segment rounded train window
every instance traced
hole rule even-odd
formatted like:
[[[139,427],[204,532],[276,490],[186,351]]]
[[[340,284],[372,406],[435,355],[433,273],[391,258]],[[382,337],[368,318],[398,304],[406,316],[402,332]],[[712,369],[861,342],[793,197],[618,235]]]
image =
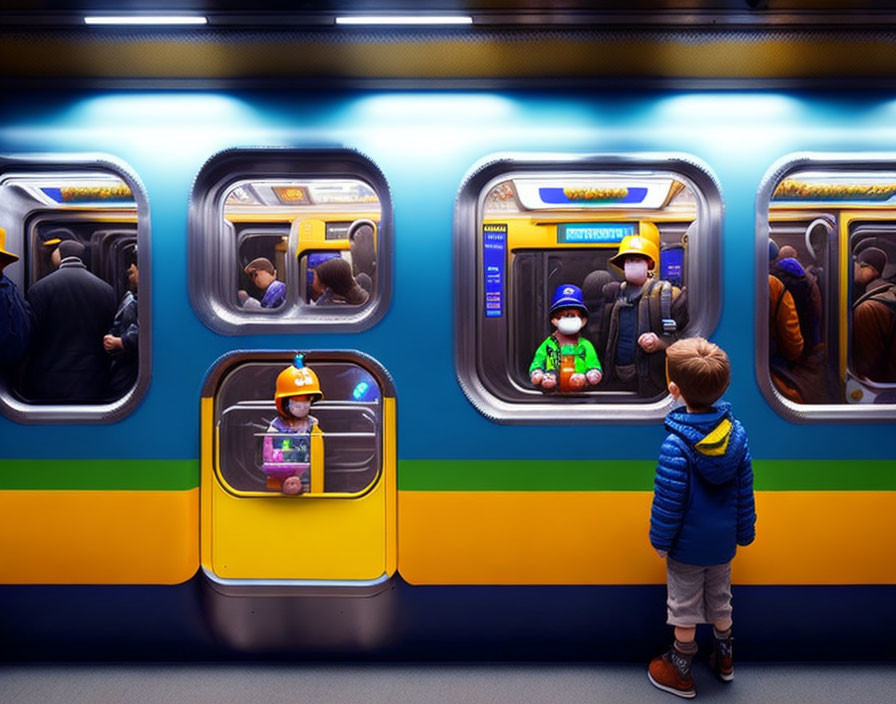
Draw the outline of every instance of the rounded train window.
[[[197,312],[207,326],[224,334],[321,330],[363,330],[376,323],[388,304],[391,252],[391,208],[386,180],[375,166],[359,154],[346,150],[270,150],[232,150],[213,157],[200,172],[193,190],[189,231],[190,239],[191,296]]]
[[[662,416],[670,406],[665,379],[665,346],[685,334],[709,335],[718,317],[720,196],[714,177],[693,159],[673,156],[664,159],[612,156],[494,158],[472,171],[458,197],[455,233],[456,267],[457,374],[465,392],[478,411],[499,422],[542,423],[580,421],[649,421]]]
[[[795,421],[896,418],[896,163],[860,156],[820,156],[788,158],[772,169],[760,194],[757,236],[757,376],[764,393],[779,413]]]
[[[30,158],[0,158],[0,265],[2,269],[2,378],[0,382],[0,408],[6,416],[21,422],[114,422],[131,412],[145,392],[150,376],[150,247],[147,199],[131,169],[107,158],[68,160],[63,157]]]

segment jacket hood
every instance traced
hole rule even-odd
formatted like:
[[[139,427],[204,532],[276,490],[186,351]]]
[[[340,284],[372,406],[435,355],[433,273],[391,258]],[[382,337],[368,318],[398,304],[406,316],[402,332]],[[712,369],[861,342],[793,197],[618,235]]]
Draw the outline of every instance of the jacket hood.
[[[696,469],[711,484],[722,484],[733,478],[744,454],[746,438],[746,434],[742,432],[735,432],[735,422],[730,412],[731,406],[725,402],[719,402],[707,413],[688,413],[685,408],[675,409],[668,414],[664,426],[685,441],[692,453]]]

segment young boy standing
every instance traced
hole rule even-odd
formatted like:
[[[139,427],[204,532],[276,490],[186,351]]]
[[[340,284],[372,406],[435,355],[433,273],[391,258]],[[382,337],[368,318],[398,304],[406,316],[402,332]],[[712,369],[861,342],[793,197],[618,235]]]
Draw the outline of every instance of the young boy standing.
[[[651,514],[650,543],[667,562],[668,623],[676,628],[673,648],[650,662],[648,675],[652,685],[686,699],[697,695],[691,672],[691,662],[697,650],[695,636],[697,623],[713,623],[715,640],[710,663],[714,672],[725,682],[733,679],[730,563],[738,545],[749,545],[755,537],[755,515],[751,461],[744,427],[731,415],[730,404],[718,401],[730,382],[730,363],[724,351],[701,337],[680,340],[667,348],[668,390],[672,396],[683,401],[686,407],[672,410],[664,421],[669,434],[661,447],[655,478],[655,491]]]

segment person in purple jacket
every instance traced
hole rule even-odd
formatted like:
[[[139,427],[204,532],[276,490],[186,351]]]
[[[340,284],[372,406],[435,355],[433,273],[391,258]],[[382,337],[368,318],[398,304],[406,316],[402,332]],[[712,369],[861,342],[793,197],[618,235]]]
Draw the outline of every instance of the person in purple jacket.
[[[701,623],[713,623],[715,640],[710,665],[716,675],[725,682],[733,680],[732,621],[730,566],[738,545],[747,546],[755,539],[755,514],[751,460],[745,428],[732,416],[730,404],[718,401],[730,382],[730,364],[724,350],[700,337],[683,339],[666,348],[668,392],[686,405],[670,411],[664,423],[669,433],[661,447],[656,473],[650,528],[650,543],[667,562],[667,624],[674,626],[675,644],[665,653],[650,661],[648,679],[658,688],[684,698],[696,697],[696,688],[691,675],[691,662],[697,651],[696,626]]]
[[[287,289],[285,283],[277,279],[277,272],[270,260],[263,257],[252,260],[244,269],[245,273],[253,283],[255,287],[264,292],[260,302],[256,299],[251,297],[244,291],[238,292],[242,307],[258,307],[270,309],[279,307],[285,301]]]

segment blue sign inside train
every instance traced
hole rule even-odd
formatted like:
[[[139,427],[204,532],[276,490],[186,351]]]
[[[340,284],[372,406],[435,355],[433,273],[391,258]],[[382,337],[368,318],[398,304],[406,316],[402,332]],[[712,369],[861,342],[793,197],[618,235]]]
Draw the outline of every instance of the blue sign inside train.
[[[507,224],[488,224],[483,226],[483,262],[485,301],[485,317],[500,317],[503,313],[503,299],[505,256],[506,250]]]
[[[599,224],[558,224],[557,239],[558,243],[619,243],[626,236],[635,234],[635,223],[624,223],[612,224],[603,223]]]

